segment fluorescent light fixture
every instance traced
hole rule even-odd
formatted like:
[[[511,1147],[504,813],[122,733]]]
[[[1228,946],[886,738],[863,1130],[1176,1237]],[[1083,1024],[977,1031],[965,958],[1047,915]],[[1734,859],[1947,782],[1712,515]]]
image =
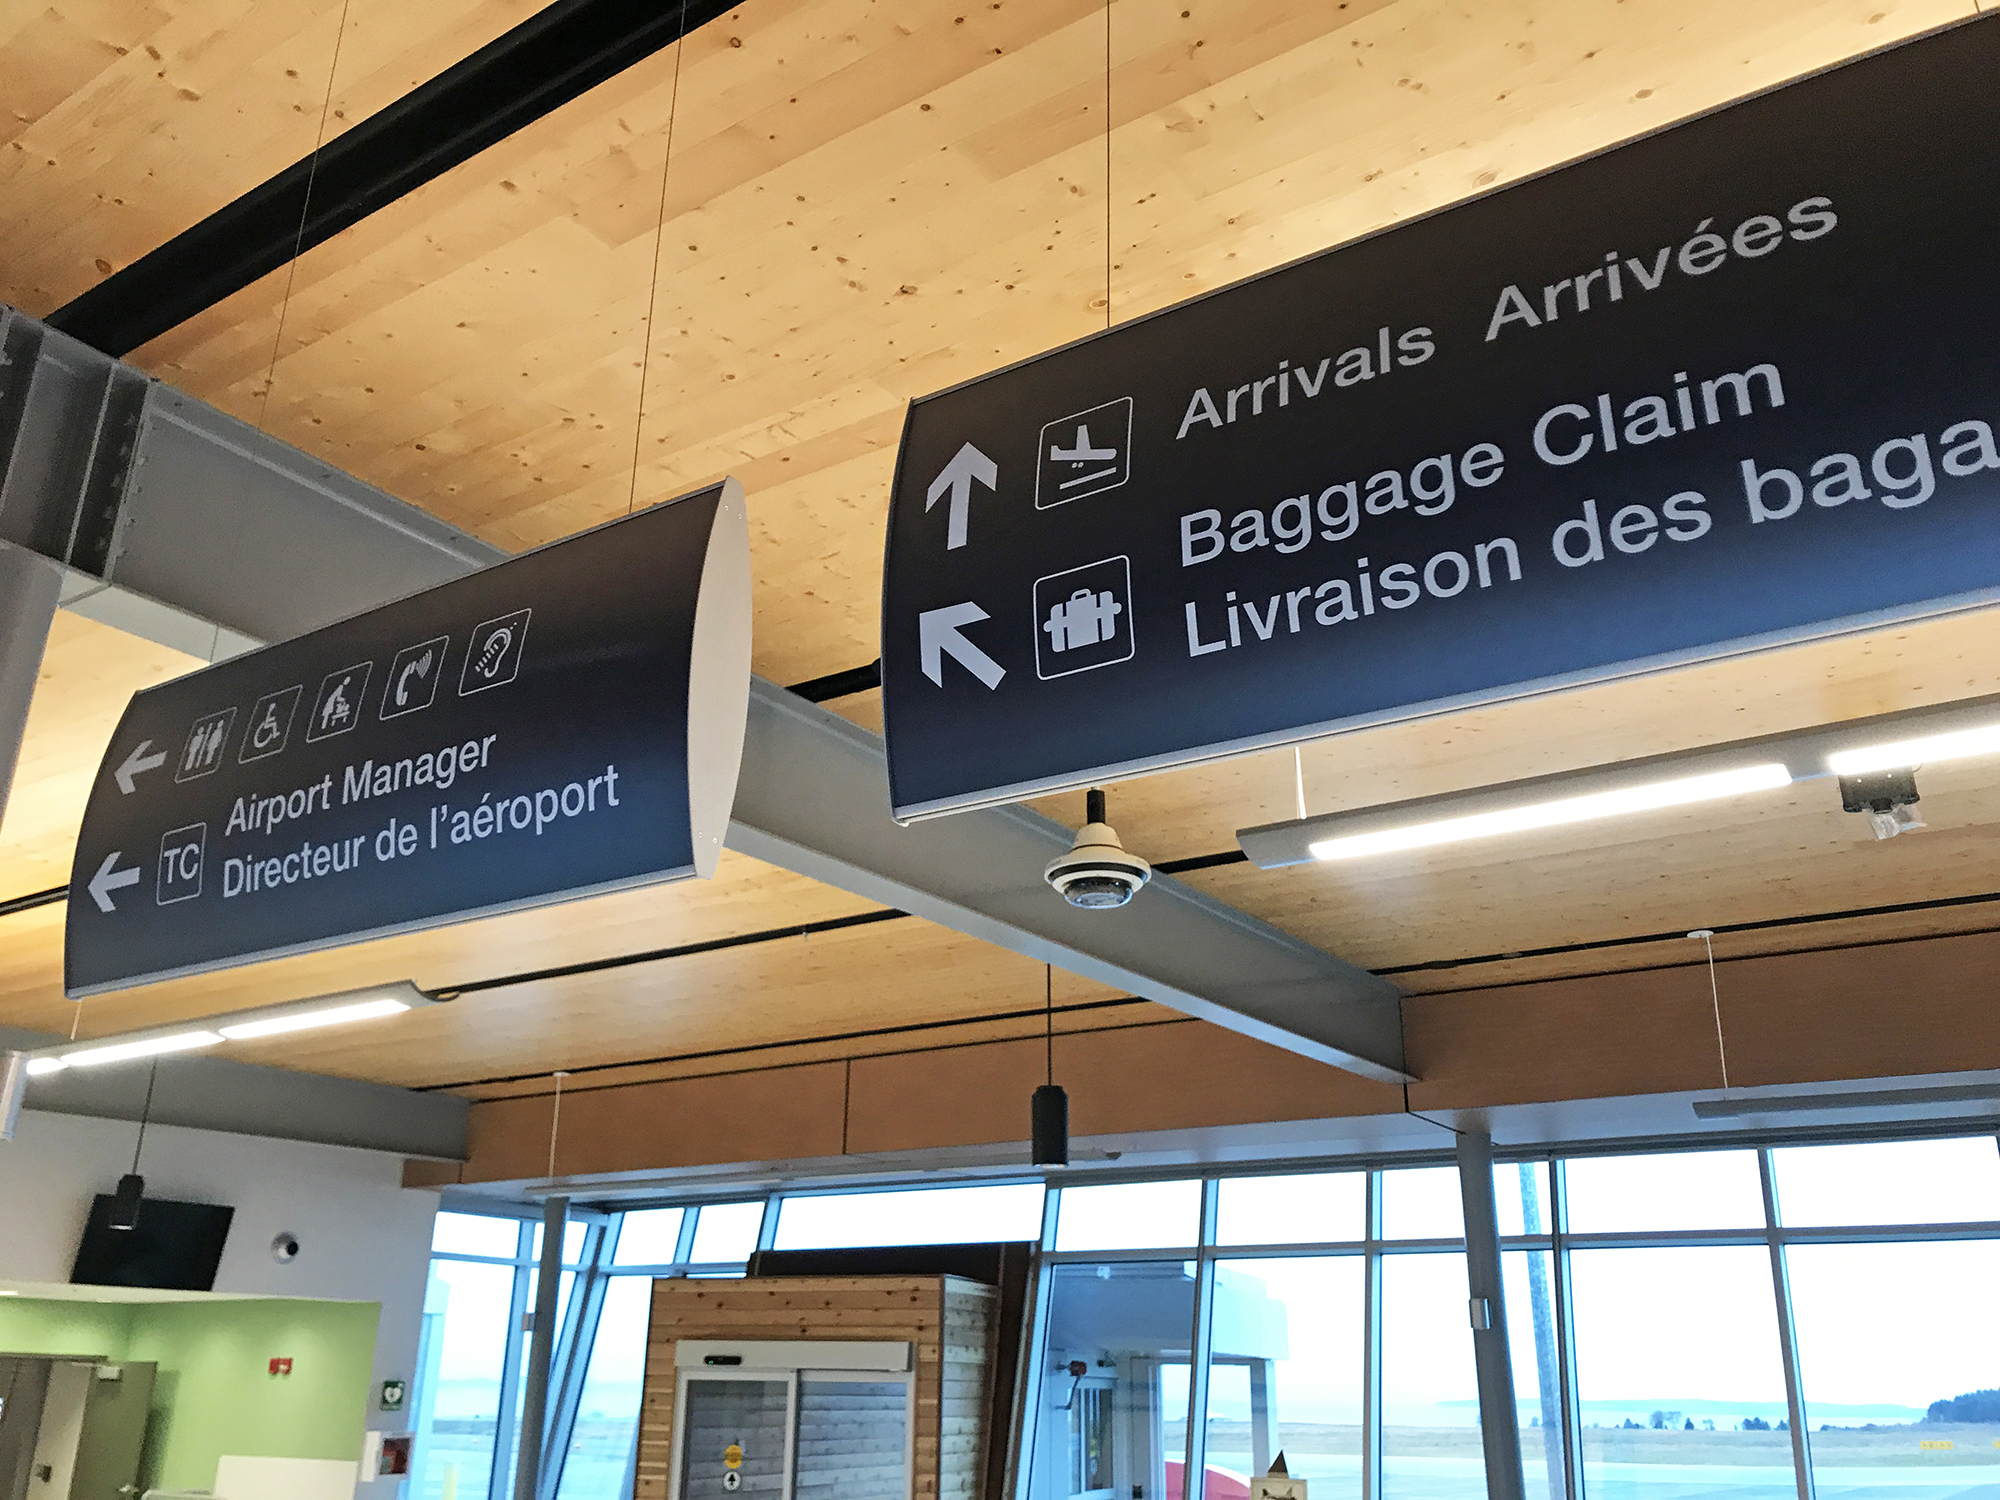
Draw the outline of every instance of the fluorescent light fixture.
[[[1565,798],[1314,841],[1307,848],[1319,860],[1352,859],[1604,819],[1693,804],[1788,786],[1793,778],[1785,765],[1773,762]]]
[[[88,1067],[169,1054],[234,1041],[253,1040],[392,1015],[434,1003],[433,998],[410,982],[398,983],[287,1002],[77,1042],[58,1043],[29,1053],[25,1071],[38,1077],[74,1067]]]
[[[1699,1119],[1748,1118],[1787,1113],[1815,1113],[1854,1110],[1873,1110],[1958,1104],[2000,1104],[2000,1083],[1983,1083],[1860,1091],[1726,1096],[1693,1100],[1692,1110]]]
[[[65,1067],[88,1067],[166,1054],[218,1044],[224,1039],[213,1031],[195,1029],[69,1050],[61,1054],[61,1061]]]
[[[216,1028],[223,1038],[234,1041],[260,1038],[391,1015],[413,1008],[409,1001],[394,997],[383,997],[349,1004],[331,1005],[324,1008],[221,1025]]]
[[[1827,768],[1836,775],[1849,776],[1886,770],[1908,768],[1945,761],[2000,753],[2000,724],[1979,727],[1832,752],[1827,755]]]

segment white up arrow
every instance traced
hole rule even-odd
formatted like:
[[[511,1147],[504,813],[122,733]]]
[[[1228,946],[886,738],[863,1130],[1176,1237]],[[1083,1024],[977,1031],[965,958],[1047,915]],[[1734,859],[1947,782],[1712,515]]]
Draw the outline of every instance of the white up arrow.
[[[102,913],[113,913],[116,909],[110,895],[112,891],[138,884],[141,877],[138,867],[115,871],[114,867],[123,852],[115,850],[108,854],[87,886],[88,891]]]
[[[149,756],[145,754],[152,742],[148,740],[142,740],[113,774],[122,793],[129,796],[136,790],[135,776],[156,769],[165,763],[165,752],[156,752]]]
[[[975,480],[990,490],[997,490],[997,467],[995,462],[967,441],[932,482],[927,492],[926,512],[948,491],[950,495],[947,550],[964,547],[967,542],[967,527],[971,489]]]
[[[943,686],[942,656],[948,653],[969,670],[990,690],[995,689],[1005,675],[1005,669],[961,633],[959,626],[989,619],[988,613],[974,603],[967,602],[919,614],[920,656],[922,672],[936,685]]]

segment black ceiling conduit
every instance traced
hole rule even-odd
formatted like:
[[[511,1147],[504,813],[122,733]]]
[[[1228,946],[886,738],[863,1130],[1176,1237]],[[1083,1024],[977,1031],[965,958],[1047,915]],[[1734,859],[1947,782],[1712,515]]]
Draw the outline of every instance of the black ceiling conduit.
[[[107,354],[120,358],[469,159],[680,39],[736,7],[721,0],[559,0],[426,83],[322,145],[315,158],[306,157],[50,314],[49,325]]]

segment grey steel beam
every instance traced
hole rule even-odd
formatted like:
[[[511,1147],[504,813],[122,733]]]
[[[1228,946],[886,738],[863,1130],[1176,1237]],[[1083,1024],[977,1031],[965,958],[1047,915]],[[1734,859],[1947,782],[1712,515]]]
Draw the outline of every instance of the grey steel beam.
[[[0,538],[13,537],[68,568],[67,605],[209,658],[300,633],[502,559],[504,553],[11,310],[0,317],[0,483]],[[885,749],[880,738],[767,682],[756,681],[729,846],[742,852],[1325,1063],[1388,1081],[1404,1081],[1399,988],[1172,878],[1157,876],[1126,909],[1084,912],[1066,905],[1042,883],[1043,866],[1070,845],[1071,831],[1024,808],[999,808],[900,828],[889,815]]]
[[[83,603],[95,585],[109,584],[259,642],[288,638],[500,561],[506,553],[11,309],[0,308],[0,537],[74,570],[65,603]]]
[[[1467,1264],[1481,1432],[1489,1500],[1525,1500],[1524,1473],[1519,1439],[1518,1414],[1507,1330],[1503,1271],[1499,1243],[1491,1135],[1483,1130],[1465,1128],[1458,1133],[1456,1151],[1465,1223]]]
[[[744,754],[728,847],[1291,1051],[1377,1079],[1404,1081],[1398,987],[1170,877],[1156,875],[1126,907],[1107,912],[1066,906],[1041,880],[1043,867],[1070,847],[1072,831],[1022,806],[980,810],[902,827],[890,817],[884,744],[879,736],[760,679],[753,684]]]
[[[26,550],[0,540],[0,822],[3,818],[48,634],[57,607],[59,575],[45,560]]]
[[[299,1072],[218,1058],[183,1055],[163,1060],[149,1116],[154,1123],[451,1160],[465,1160],[469,1101],[453,1095],[420,1093],[381,1084]],[[109,1067],[97,1069],[74,1068],[28,1079],[26,1107],[40,1112],[137,1121],[141,1116],[148,1081],[143,1068]],[[0,1049],[28,1050],[62,1040],[57,1036],[0,1026]]]

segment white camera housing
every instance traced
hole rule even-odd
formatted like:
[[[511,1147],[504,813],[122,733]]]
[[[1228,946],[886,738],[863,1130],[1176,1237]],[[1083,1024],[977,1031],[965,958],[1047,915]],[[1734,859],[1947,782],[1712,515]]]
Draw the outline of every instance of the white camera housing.
[[[288,1264],[295,1260],[300,1251],[300,1244],[297,1238],[289,1232],[281,1232],[271,1242],[270,1251],[274,1261],[281,1265]]]
[[[1077,833],[1070,850],[1049,863],[1043,878],[1072,906],[1088,909],[1106,909],[1124,906],[1150,878],[1153,869],[1146,860],[1124,849],[1115,830],[1104,819],[1103,793],[1093,790],[1089,795],[1089,821]]]

